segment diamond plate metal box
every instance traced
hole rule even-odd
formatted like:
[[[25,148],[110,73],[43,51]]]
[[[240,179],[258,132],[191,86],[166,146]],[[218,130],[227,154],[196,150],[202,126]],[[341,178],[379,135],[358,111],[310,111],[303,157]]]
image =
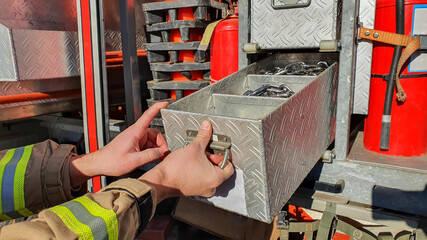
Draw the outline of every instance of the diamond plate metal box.
[[[172,104],[161,111],[167,140],[170,150],[175,150],[185,146],[186,130],[198,130],[203,120],[211,120],[214,134],[230,136],[232,161],[236,168],[236,176],[222,185],[217,190],[218,195],[203,201],[209,201],[218,207],[265,222],[271,222],[298,187],[330,144],[334,137],[337,66],[336,62],[318,76],[277,76],[256,74],[277,66],[284,66],[294,60],[303,60],[309,63],[305,55],[293,56],[283,54],[272,56],[249,66],[224,79]],[[266,83],[275,84],[285,83],[297,93],[288,99],[260,97],[243,96],[244,91],[256,89]],[[242,177],[241,185],[237,180]]]
[[[287,1],[279,0],[253,0],[251,3],[251,20],[250,24],[251,34],[251,43],[258,43],[261,49],[281,49],[304,48],[319,48],[319,44],[321,40],[328,40],[337,39],[337,27],[338,5],[338,0],[333,0],[311,1],[308,6],[301,5],[301,7],[285,8],[273,7]]]

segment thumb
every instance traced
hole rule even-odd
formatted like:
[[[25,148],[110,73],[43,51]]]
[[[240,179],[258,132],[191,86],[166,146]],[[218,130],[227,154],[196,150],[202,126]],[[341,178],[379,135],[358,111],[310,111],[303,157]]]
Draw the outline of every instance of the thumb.
[[[235,170],[233,164],[229,161],[228,160],[224,168],[222,169],[221,170],[218,166],[217,169],[216,167],[217,171],[220,171],[220,173],[222,176],[224,181],[231,177],[233,174]]]
[[[202,124],[196,137],[193,141],[194,142],[198,144],[205,149],[209,143],[211,138],[212,132],[212,127],[211,123],[207,120],[204,120]]]
[[[136,166],[134,167],[138,167],[145,164],[156,160],[162,157],[164,153],[164,151],[159,147],[157,148],[150,148],[143,151],[138,152],[134,153],[134,162]]]

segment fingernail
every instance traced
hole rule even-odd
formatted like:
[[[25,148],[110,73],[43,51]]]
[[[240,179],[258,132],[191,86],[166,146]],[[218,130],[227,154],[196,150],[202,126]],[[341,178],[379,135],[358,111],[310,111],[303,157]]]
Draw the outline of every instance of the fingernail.
[[[205,120],[205,122],[204,120],[201,126],[201,129],[206,130],[210,129],[209,128],[209,123],[210,125],[209,121]]]

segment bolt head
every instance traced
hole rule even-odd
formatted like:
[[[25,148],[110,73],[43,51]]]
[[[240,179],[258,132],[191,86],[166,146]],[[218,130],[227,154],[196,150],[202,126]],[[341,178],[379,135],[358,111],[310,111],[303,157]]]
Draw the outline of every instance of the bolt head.
[[[369,36],[370,35],[370,31],[366,31],[364,34],[366,35],[364,36]]]
[[[378,33],[374,33],[373,36],[374,38],[378,38],[379,36],[379,34]]]

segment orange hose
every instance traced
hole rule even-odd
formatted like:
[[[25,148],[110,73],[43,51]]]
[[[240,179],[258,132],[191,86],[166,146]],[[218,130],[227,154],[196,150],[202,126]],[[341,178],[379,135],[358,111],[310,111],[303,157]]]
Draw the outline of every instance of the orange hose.
[[[0,104],[6,104],[23,102],[41,100],[49,99],[72,98],[80,98],[81,96],[81,90],[79,89],[76,89],[72,90],[67,90],[51,92],[44,93],[42,92],[38,92],[23,94],[0,96]],[[124,92],[124,88],[114,88],[116,89],[111,89],[107,92],[110,94],[114,94]]]
[[[123,62],[123,58],[109,58],[111,59],[106,59],[106,63],[110,65],[111,64],[122,64]]]
[[[78,97],[81,97],[81,92],[80,88],[75,90],[70,90],[51,92],[46,93],[40,92],[31,93],[14,95],[2,96],[0,96],[0,104],[5,104],[23,102],[31,101],[48,99],[57,98]]]
[[[106,52],[106,58],[123,58],[123,56],[122,51],[109,51],[111,52]],[[138,50],[137,51],[137,56],[147,56],[147,54],[145,50],[141,49],[140,49]]]

